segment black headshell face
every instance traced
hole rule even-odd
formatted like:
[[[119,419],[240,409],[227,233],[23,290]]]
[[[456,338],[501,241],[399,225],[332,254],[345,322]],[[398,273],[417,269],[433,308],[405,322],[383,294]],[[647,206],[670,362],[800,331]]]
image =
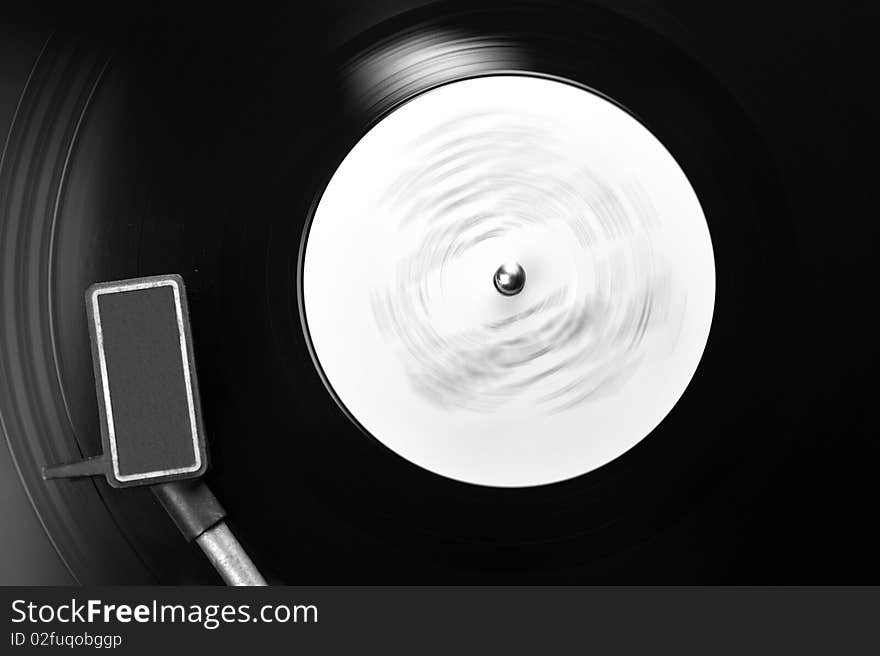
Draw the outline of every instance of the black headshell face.
[[[142,485],[198,477],[206,470],[208,462],[202,423],[185,291],[182,279],[175,274],[95,284],[88,289],[86,299],[104,446],[105,474],[111,485],[118,487]]]

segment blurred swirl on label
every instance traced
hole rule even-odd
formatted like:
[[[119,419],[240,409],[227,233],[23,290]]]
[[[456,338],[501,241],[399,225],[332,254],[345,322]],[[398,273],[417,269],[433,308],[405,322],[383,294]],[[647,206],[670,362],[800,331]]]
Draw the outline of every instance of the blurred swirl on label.
[[[393,219],[403,241],[414,245],[394,263],[388,280],[370,290],[375,321],[405,366],[413,387],[426,399],[445,407],[490,413],[508,403],[528,401],[554,413],[611,393],[634,373],[648,350],[674,349],[687,294],[671,284],[668,263],[655,246],[655,236],[664,226],[638,179],[610,181],[588,163],[590,158],[555,125],[536,115],[513,114],[499,110],[459,114],[436,126],[406,148],[407,160],[398,162],[402,172],[380,200],[379,211]],[[453,273],[460,267],[467,272],[480,271],[469,263],[469,256],[490,258],[494,252],[537,263],[527,267],[527,293],[516,299],[495,299],[490,274],[464,281]],[[494,306],[489,314],[463,313],[459,320],[444,320],[463,284],[484,287]],[[499,260],[488,260],[488,271],[503,263]]]

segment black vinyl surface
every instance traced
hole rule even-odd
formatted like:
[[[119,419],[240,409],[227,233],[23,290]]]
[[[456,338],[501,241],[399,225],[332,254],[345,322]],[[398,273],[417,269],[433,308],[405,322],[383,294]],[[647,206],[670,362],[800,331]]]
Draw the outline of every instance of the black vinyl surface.
[[[144,490],[111,490],[100,481],[65,482],[47,489],[33,468],[97,452],[100,440],[82,292],[92,282],[176,271],[186,280],[212,469],[207,478],[255,560],[270,580],[294,584],[385,583],[877,583],[873,405],[877,312],[873,297],[878,132],[872,78],[877,10],[869,5],[810,7],[795,3],[589,2],[293,4],[226,15],[150,10],[33,16],[57,26],[35,66],[10,134],[0,175],[0,373],[7,382],[0,395],[5,431],[38,511],[79,581],[215,582],[216,578]],[[444,479],[408,463],[353,427],[328,395],[309,357],[298,312],[298,257],[303,229],[330,174],[361,135],[398,104],[444,81],[513,70],[563,77],[608,95],[638,117],[669,149],[693,184],[709,222],[717,266],[716,314],[703,362],[681,401],[654,432],[629,453],[595,472],[563,483],[529,489],[489,489]]]

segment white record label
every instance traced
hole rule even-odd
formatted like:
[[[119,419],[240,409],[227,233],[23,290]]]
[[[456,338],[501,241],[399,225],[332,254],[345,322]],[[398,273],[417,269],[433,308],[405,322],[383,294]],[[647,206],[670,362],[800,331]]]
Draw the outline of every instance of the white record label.
[[[673,157],[645,127],[618,106],[596,94],[563,82],[521,74],[461,80],[426,92],[393,111],[363,137],[340,164],[319,201],[308,232],[302,264],[302,307],[315,358],[338,400],[366,431],[399,455],[428,470],[460,481],[491,486],[531,486],[564,480],[590,471],[616,458],[647,436],[677,403],[697,368],[709,335],[715,292],[714,256],[706,221],[694,190]],[[511,288],[497,287],[496,271]]]

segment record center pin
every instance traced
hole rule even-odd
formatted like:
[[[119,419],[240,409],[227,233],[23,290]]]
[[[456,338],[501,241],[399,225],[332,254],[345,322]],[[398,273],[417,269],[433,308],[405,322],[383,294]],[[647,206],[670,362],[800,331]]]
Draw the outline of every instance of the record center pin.
[[[506,262],[497,269],[494,275],[494,285],[498,292],[505,296],[512,296],[521,292],[524,287],[526,275],[524,269],[519,263],[513,262]]]

